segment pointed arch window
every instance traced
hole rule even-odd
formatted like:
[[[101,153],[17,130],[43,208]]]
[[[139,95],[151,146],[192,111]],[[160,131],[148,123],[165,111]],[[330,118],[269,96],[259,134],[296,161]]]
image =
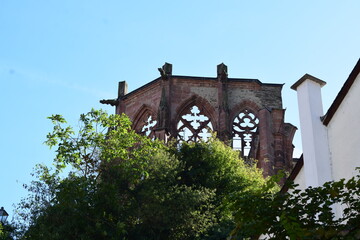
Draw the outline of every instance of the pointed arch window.
[[[153,113],[149,109],[145,108],[143,109],[142,109],[135,119],[134,124],[135,122],[135,126],[134,128],[136,132],[140,134],[145,135],[151,138],[154,138],[154,129],[155,129],[157,125],[157,121]]]
[[[232,126],[232,145],[235,150],[240,150],[243,157],[254,157],[254,151],[255,143],[257,139],[258,131],[259,119],[252,111],[248,109],[244,109],[234,118]]]
[[[157,123],[157,122],[153,117],[152,115],[148,115],[148,116],[145,120],[142,126],[141,131],[140,133],[152,138],[154,134],[153,131]]]
[[[213,129],[213,127],[209,117],[205,115],[204,111],[201,111],[199,107],[195,105],[193,105],[180,116],[180,119],[177,124],[177,140],[180,142],[184,141],[187,142],[197,142],[201,140],[206,141],[211,137],[211,133]]]

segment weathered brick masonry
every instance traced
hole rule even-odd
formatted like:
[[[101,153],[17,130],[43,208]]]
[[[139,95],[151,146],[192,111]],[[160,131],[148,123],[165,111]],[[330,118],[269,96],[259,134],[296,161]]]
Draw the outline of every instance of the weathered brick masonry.
[[[101,100],[101,103],[110,104],[116,107],[116,114],[125,113],[133,120],[133,128],[138,132],[167,141],[171,136],[181,141],[195,141],[204,137],[210,129],[216,132],[219,138],[235,146],[236,142],[244,157],[258,159],[258,166],[263,169],[265,176],[272,175],[280,169],[291,170],[293,147],[292,142],[296,127],[289,123],[284,123],[285,110],[282,106],[281,92],[283,84],[271,84],[263,83],[256,79],[250,79],[228,78],[226,65],[222,64],[217,66],[217,77],[197,77],[172,75],[172,65],[167,63],[159,70],[162,76],[129,93],[127,91],[127,82],[119,82],[118,99]]]

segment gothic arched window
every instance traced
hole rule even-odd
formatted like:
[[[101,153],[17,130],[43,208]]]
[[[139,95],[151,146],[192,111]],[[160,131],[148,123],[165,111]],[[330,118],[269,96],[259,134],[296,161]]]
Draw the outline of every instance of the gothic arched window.
[[[157,124],[157,121],[152,112],[149,108],[144,107],[144,108],[141,109],[137,115],[137,116],[134,121],[134,129],[137,133],[145,135],[151,138],[154,138],[154,131],[153,131]]]
[[[188,108],[188,110],[181,115],[179,120],[177,124],[177,140],[180,142],[184,141],[189,142],[197,142],[201,140],[206,141],[211,137],[211,133],[213,129],[211,122],[209,117],[208,117],[200,110],[198,106],[194,105],[192,107]]]
[[[140,133],[145,135],[149,137],[153,137],[153,130],[157,123],[157,121],[153,119],[154,118],[150,115],[148,115],[148,116],[145,120],[142,126]]]
[[[243,157],[249,157],[250,154],[254,145],[254,140],[257,134],[259,120],[255,114],[249,109],[245,109],[238,114],[234,119],[232,127],[232,145],[235,150],[240,150]]]

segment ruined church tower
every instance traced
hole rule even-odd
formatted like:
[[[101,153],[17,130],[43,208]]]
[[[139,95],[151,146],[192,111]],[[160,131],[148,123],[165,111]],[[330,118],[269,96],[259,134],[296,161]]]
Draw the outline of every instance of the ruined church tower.
[[[217,65],[217,77],[200,77],[172,75],[172,65],[166,62],[163,67],[158,69],[160,73],[160,77],[137,89],[128,93],[126,82],[119,82],[118,98],[100,101],[101,103],[115,105],[117,114],[126,113],[133,122],[133,128],[140,133],[166,141],[173,137],[178,141],[194,141],[205,140],[211,136],[211,132],[215,131],[220,139],[230,144],[234,148],[240,150],[243,157],[258,159],[258,167],[263,169],[265,176],[273,175],[280,169],[291,171],[293,162],[292,160],[293,148],[292,142],[296,127],[289,123],[284,122],[285,110],[282,106],[281,90],[284,84],[263,83],[256,79],[229,78],[226,64]]]

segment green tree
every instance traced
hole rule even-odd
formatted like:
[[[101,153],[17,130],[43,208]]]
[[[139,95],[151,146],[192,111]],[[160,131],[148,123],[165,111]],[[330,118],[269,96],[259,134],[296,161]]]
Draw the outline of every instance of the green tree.
[[[269,239],[286,239],[287,236],[291,239],[330,239],[334,240],[343,239],[360,239],[360,176],[351,178],[347,182],[343,179],[336,182],[327,182],[323,186],[314,188],[310,187],[304,190],[295,189],[297,185],[289,183],[289,191],[286,193],[279,192],[275,194],[265,188],[261,191],[246,195],[238,196],[234,202],[233,206],[236,213],[237,226],[232,235],[237,236],[252,237],[257,236],[261,233],[266,234]],[[334,213],[335,205],[343,207],[343,217],[337,218]]]
[[[29,224],[23,237],[27,239],[192,239],[202,233],[211,225],[213,217],[212,210],[213,206],[208,201],[214,196],[213,192],[205,188],[194,189],[190,186],[178,185],[177,175],[182,168],[181,163],[169,154],[167,147],[160,142],[151,140],[132,131],[130,120],[126,116],[112,115],[108,116],[105,112],[95,110],[80,116],[80,129],[76,132],[69,126],[65,126],[66,122],[61,116],[57,115],[50,117],[54,124],[54,129],[47,137],[46,143],[51,147],[56,147],[55,167],[54,171],[43,165],[38,166],[35,175],[38,179],[26,187],[32,194],[20,204],[21,216]]]
[[[234,217],[231,210],[233,196],[246,195],[259,191],[267,184],[257,167],[247,165],[239,158],[239,154],[215,138],[207,142],[165,146],[162,142],[136,134],[131,128],[131,121],[124,115],[108,115],[102,111],[93,110],[80,116],[80,128],[76,131],[67,125],[65,119],[58,115],[50,117],[54,125],[53,131],[48,134],[46,144],[57,149],[53,170],[43,165],[38,165],[34,174],[37,179],[25,187],[32,193],[19,206],[23,234],[21,237],[25,239],[225,239],[235,226]]]
[[[244,195],[248,195],[254,192],[260,191],[266,184],[266,180],[259,169],[254,165],[246,164],[239,156],[239,152],[234,150],[216,138],[212,138],[208,142],[186,143],[175,150],[177,156],[184,164],[184,171],[180,172],[181,179],[181,183],[190,186],[197,188],[205,188],[210,189],[215,192],[215,196],[210,200],[214,206],[215,222],[207,232],[202,237],[202,239],[226,239],[235,227],[234,216],[231,207],[233,203],[233,196]],[[276,184],[270,190],[278,189]]]
[[[14,237],[16,233],[16,229],[13,225],[8,223],[9,222],[1,223],[0,221],[0,240],[10,240],[14,239]]]

